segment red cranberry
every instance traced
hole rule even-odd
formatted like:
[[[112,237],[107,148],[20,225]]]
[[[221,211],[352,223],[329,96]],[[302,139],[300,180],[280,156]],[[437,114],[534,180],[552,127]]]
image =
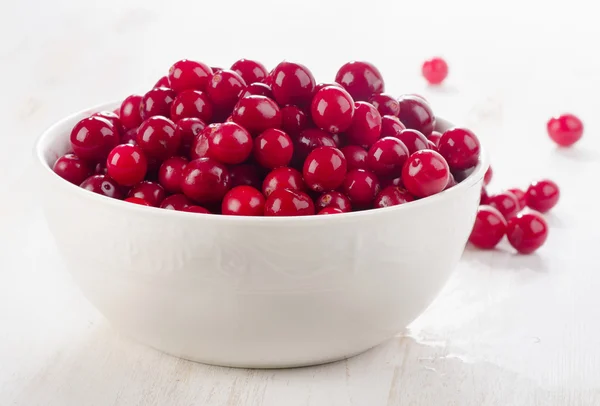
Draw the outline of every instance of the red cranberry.
[[[258,82],[249,84],[242,93],[240,98],[252,95],[258,95],[267,97],[273,99],[272,89],[269,85]]]
[[[518,200],[516,196],[509,192],[503,192],[495,195],[489,196],[487,200],[487,204],[495,208],[500,211],[505,218],[508,219],[512,217],[518,213],[520,209]]]
[[[269,129],[260,134],[254,141],[254,148],[253,153],[254,157],[259,164],[264,167],[270,169],[288,165],[292,158],[293,152],[293,146],[291,138],[284,132],[278,129]]]
[[[193,202],[186,197],[185,195],[181,194],[174,194],[169,196],[164,199],[160,205],[160,208],[171,210],[181,211],[185,211],[193,205]]]
[[[553,117],[547,122],[547,130],[551,139],[560,146],[568,147],[577,142],[583,135],[584,126],[581,120],[573,114],[566,113],[561,115]]]
[[[400,106],[397,100],[393,96],[383,93],[379,94],[375,94],[368,100],[379,112],[381,116],[389,115],[392,116],[397,116],[400,111]]]
[[[106,164],[106,160],[105,160],[101,162],[98,162],[94,168],[93,173],[94,174],[99,174],[106,175],[107,173]]]
[[[125,130],[122,124],[119,116],[117,113],[110,111],[101,111],[96,113],[95,113],[91,116],[95,116],[104,118],[113,124],[114,127],[117,131],[119,135],[125,134]]]
[[[288,189],[278,189],[274,191],[267,197],[264,208],[264,216],[292,216],[315,215],[315,207],[310,197],[305,193],[300,191]]]
[[[115,147],[110,153],[107,159],[107,172],[109,176],[122,186],[132,186],[142,181],[145,177],[148,165],[146,158],[141,148],[135,145],[126,144],[122,144]]]
[[[435,117],[430,106],[423,98],[412,95],[404,95],[399,98],[400,112],[398,116],[400,120],[406,127],[406,128],[418,130],[427,137],[430,135],[434,128],[435,122]]]
[[[560,191],[558,185],[552,181],[546,179],[531,183],[525,194],[527,206],[537,211],[544,213],[553,208],[558,202],[560,195]]]
[[[172,193],[181,193],[181,183],[184,170],[188,162],[184,157],[173,157],[164,161],[160,167],[158,174],[158,181],[167,192]]]
[[[376,197],[374,203],[374,208],[380,208],[389,207],[406,203],[410,202],[414,200],[413,196],[405,190],[399,187],[395,186],[388,186],[381,191]]]
[[[407,128],[400,122],[400,120],[396,116],[386,115],[382,117],[381,133],[380,136],[381,138],[386,137],[393,137],[398,138],[400,133]]]
[[[273,72],[272,89],[274,97],[278,104],[282,106],[292,104],[304,107],[310,103],[315,85],[315,80],[309,69],[303,65],[284,61],[277,65]]]
[[[262,82],[266,77],[268,73],[264,65],[258,61],[247,59],[240,59],[231,66],[231,70],[237,73],[248,84],[256,82]]]
[[[382,117],[374,106],[365,102],[356,102],[354,115],[351,126],[349,128],[346,134],[351,143],[367,148],[374,144],[380,137],[382,125]]]
[[[449,189],[457,185],[458,183],[455,178],[451,171],[450,171],[448,182],[445,188],[443,189],[445,190]]]
[[[122,199],[123,197],[123,193],[121,187],[112,179],[106,175],[94,175],[89,177],[81,183],[80,187],[89,191],[106,196],[111,198]]]
[[[218,123],[208,136],[208,156],[220,162],[227,164],[238,164],[244,162],[251,154],[253,145],[253,141],[249,133],[241,126],[233,122]]]
[[[177,121],[175,130],[176,136],[181,139],[180,143],[179,154],[184,155],[188,155],[190,149],[196,137],[206,126],[205,122],[198,118],[191,117],[189,118],[185,118]]]
[[[461,128],[454,128],[444,132],[438,143],[438,148],[441,154],[446,160],[449,166],[454,170],[468,169],[476,165],[479,159],[480,151],[480,144],[478,138],[469,130]]]
[[[427,149],[429,149],[434,151],[439,152],[437,145],[433,142],[429,140],[427,140]]]
[[[216,109],[230,112],[237,102],[240,96],[246,87],[246,82],[236,72],[228,70],[223,70],[213,74],[208,84],[207,91],[209,97]]]
[[[492,249],[499,243],[506,233],[507,227],[507,223],[503,215],[494,207],[487,205],[481,205],[478,210],[473,228],[469,238],[470,242],[477,247],[483,249]]]
[[[314,95],[323,88],[332,86],[337,87],[343,89],[343,86],[338,83],[334,82],[329,82],[331,83],[320,83],[316,85],[313,91],[313,95]]]
[[[357,169],[368,169],[367,160],[368,152],[363,148],[359,146],[353,145],[349,145],[342,148],[341,147],[341,151],[344,155],[347,161],[347,166],[348,170]]]
[[[339,214],[344,213],[343,211],[337,208],[333,207],[329,207],[319,211],[317,214],[320,215]]]
[[[143,97],[140,106],[140,110],[141,118],[144,120],[154,116],[159,116],[170,117],[171,111],[171,107],[176,96],[175,91],[169,88],[159,87],[160,88],[155,88],[146,93]]]
[[[346,177],[343,184],[344,193],[347,195],[355,208],[364,208],[370,206],[380,190],[380,184],[377,176],[368,170],[360,169],[353,169],[347,173]]]
[[[142,181],[131,189],[128,194],[128,197],[133,198],[138,198],[143,200],[151,206],[158,207],[166,197],[166,193],[162,186],[157,183],[149,181]]]
[[[130,203],[132,203],[145,206],[150,206],[150,204],[144,200],[140,198],[136,197],[129,197],[123,200]]]
[[[450,171],[448,165],[442,156],[437,152],[430,150],[421,150],[412,154],[408,159],[402,170],[402,180],[407,190],[413,195],[417,197],[425,197],[436,194],[444,190],[448,183]]]
[[[170,120],[161,116],[154,116],[144,121],[138,129],[137,139],[137,143],[144,152],[147,157],[159,160],[163,160],[172,156],[176,153],[180,145],[181,139],[179,138],[180,134],[176,133],[175,128],[175,124]]]
[[[401,177],[384,177],[380,179],[380,184],[382,189],[392,186],[398,187],[404,189],[404,186]]]
[[[251,186],[257,189],[261,189],[262,185],[262,180],[257,167],[252,164],[243,164],[230,167],[231,186],[234,187],[238,186],[243,185]]]
[[[233,111],[232,116],[233,121],[239,124],[252,134],[257,135],[270,128],[281,128],[282,118],[280,110],[277,104],[272,100],[264,96],[248,96],[240,99]]]
[[[83,119],[76,124],[72,130],[70,136],[71,145],[74,152],[78,157],[85,160],[97,162],[105,160],[112,148],[119,144],[119,135],[113,124],[104,118],[96,116],[92,116]]]
[[[153,88],[164,87],[170,88],[170,84],[168,76],[162,76],[155,84],[153,87]]]
[[[377,140],[371,147],[368,153],[367,162],[369,169],[379,176],[400,175],[404,164],[410,155],[409,151],[402,141],[392,137],[387,137]]]
[[[169,77],[170,87],[177,92],[181,92],[187,90],[199,90],[204,91],[206,88],[212,71],[210,67],[203,63],[184,59],[177,62],[169,69]]]
[[[327,132],[319,129],[310,128],[301,132],[299,136],[293,140],[294,142],[293,161],[295,165],[302,165],[311,151],[318,147],[325,146],[336,147],[335,141],[333,139]]]
[[[337,133],[338,134],[331,134],[331,137],[334,141],[336,147],[339,148],[340,148],[346,145],[346,137],[341,134]]]
[[[432,131],[430,135],[427,137],[429,141],[431,141],[437,146],[438,146],[440,138],[441,138],[442,135],[443,134],[437,131]]]
[[[299,191],[304,191],[306,187],[301,173],[293,168],[285,167],[280,167],[270,172],[264,179],[262,187],[263,194],[268,197],[273,191],[280,189],[287,189]]]
[[[220,123],[213,123],[204,128],[195,138],[190,148],[189,155],[191,160],[192,160],[208,156],[209,141],[208,141],[214,131],[219,127]]]
[[[479,205],[487,205],[489,201],[489,195],[484,185],[481,190],[480,201]]]
[[[350,200],[347,196],[337,191],[329,191],[322,194],[316,199],[315,204],[317,210],[322,210],[326,208],[334,208],[339,210],[342,212],[350,212],[352,209]]]
[[[281,128],[288,134],[293,137],[298,136],[304,129],[308,128],[309,120],[306,114],[300,109],[296,106],[291,105],[281,108],[282,120],[282,124]]]
[[[338,133],[343,132],[349,128],[352,123],[352,119],[354,114],[354,102],[348,92],[341,88],[334,86],[328,86],[318,91],[313,98],[311,106],[311,114],[313,122],[320,128],[331,133]]]
[[[211,212],[205,208],[200,206],[195,205],[191,205],[183,209],[182,211],[195,213],[204,214],[211,214]]]
[[[508,220],[507,235],[509,243],[520,253],[525,254],[529,254],[535,251],[543,245],[547,238],[548,234],[548,224],[540,213],[532,212],[525,213],[520,213],[516,216]]]
[[[178,121],[184,118],[195,117],[200,119],[205,122],[209,122],[213,115],[213,107],[207,94],[204,92],[192,90],[187,90],[178,94],[171,106],[170,115],[173,121]]]
[[[222,214],[227,215],[252,216],[262,216],[264,212],[265,199],[260,191],[250,186],[243,185],[233,188],[224,196],[222,204]]]
[[[347,171],[347,166],[345,158],[341,151],[333,147],[320,147],[313,150],[308,156],[303,167],[303,174],[305,182],[309,188],[317,192],[335,189],[342,185]]]
[[[350,94],[355,101],[368,101],[374,94],[384,93],[384,82],[382,76],[377,68],[373,65],[367,62],[357,61],[353,61],[345,64],[339,69],[336,75],[335,81],[343,86]]]
[[[420,150],[429,149],[429,145],[427,142],[427,138],[420,132],[416,130],[410,129],[406,129],[401,131],[397,138],[403,142],[407,148],[410,154]]]
[[[121,143],[124,144],[128,144],[137,145],[137,128],[133,129],[131,129],[126,131],[121,138]]]
[[[422,66],[422,73],[424,77],[430,84],[435,85],[442,83],[448,74],[448,66],[445,60],[439,57],[434,57],[425,61]]]
[[[493,170],[491,166],[489,166],[485,173],[484,178],[484,185],[487,186],[491,182],[493,175]]]
[[[228,169],[222,164],[210,158],[205,157],[194,160],[188,163],[184,171],[181,186],[183,193],[190,199],[199,203],[215,203],[221,200],[228,190],[230,186],[230,177]]]
[[[67,154],[57,159],[57,160],[54,164],[53,169],[55,173],[67,181],[76,185],[79,185],[92,174],[92,170],[87,163],[74,154]]]
[[[527,201],[526,196],[524,191],[518,188],[512,188],[507,190],[507,191],[511,193],[517,198],[519,205],[519,210],[520,210],[524,209],[527,205]]]

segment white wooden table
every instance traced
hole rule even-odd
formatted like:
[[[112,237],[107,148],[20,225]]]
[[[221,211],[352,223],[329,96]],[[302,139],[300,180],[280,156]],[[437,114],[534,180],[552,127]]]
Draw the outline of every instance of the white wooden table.
[[[326,406],[349,405],[569,406],[600,405],[600,271],[598,188],[600,165],[598,94],[600,87],[600,61],[596,43],[600,30],[584,0],[575,0],[554,9],[552,2],[540,9],[535,3],[508,1],[494,7],[472,0],[402,4],[374,0],[354,6],[309,0],[296,7],[280,1],[214,2],[103,1],[95,5],[67,1],[41,2],[30,0],[3,5],[0,14],[0,71],[2,79],[0,150],[0,405],[44,406],[133,405],[299,405]],[[163,355],[123,337],[82,297],[61,263],[39,209],[40,195],[36,186],[29,152],[39,132],[69,112],[146,89],[174,62],[183,57],[198,58],[216,65],[226,65],[243,56],[261,59],[270,66],[284,58],[303,60],[321,80],[330,80],[341,63],[354,58],[371,60],[381,68],[391,93],[418,92],[428,97],[440,114],[477,131],[491,155],[495,173],[492,190],[524,185],[539,176],[557,180],[564,196],[548,219],[552,227],[548,243],[534,256],[515,256],[506,244],[495,252],[468,251],[439,299],[400,336],[372,350],[344,362],[293,370],[240,370],[201,365]],[[578,113],[586,122],[583,142],[571,150],[558,151],[545,135],[545,122],[551,114],[565,110]],[[426,88],[418,75],[419,63],[427,56],[443,52],[451,64],[451,79],[438,91]]]

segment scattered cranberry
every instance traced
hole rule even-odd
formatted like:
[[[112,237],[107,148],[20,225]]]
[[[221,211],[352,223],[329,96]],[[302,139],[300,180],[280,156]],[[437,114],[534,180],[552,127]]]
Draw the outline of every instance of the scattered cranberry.
[[[368,152],[363,148],[359,146],[355,145],[349,145],[342,148],[341,147],[341,151],[344,155],[347,162],[347,166],[348,170],[357,169],[368,169],[367,160]]]
[[[412,154],[417,151],[426,149],[430,149],[428,144],[427,139],[422,133],[417,130],[411,129],[406,129],[401,131],[396,138],[403,142],[407,148],[410,154]]]
[[[423,98],[412,95],[404,95],[399,98],[400,112],[398,116],[400,120],[406,127],[406,128],[418,130],[427,137],[430,135],[434,128],[435,122],[435,117],[430,106]]]
[[[315,86],[315,80],[309,69],[303,65],[290,62],[282,62],[273,70],[273,80],[271,85],[274,97],[278,104],[282,106],[292,104],[303,107],[309,104],[313,95],[313,91]]]
[[[260,82],[264,81],[268,73],[268,72],[263,64],[257,61],[248,59],[240,59],[231,66],[231,70],[237,73],[248,84],[256,82]]]
[[[144,200],[140,198],[136,197],[129,197],[123,200],[130,203],[132,203],[145,206],[150,206],[150,204]]]
[[[334,208],[339,210],[342,212],[349,212],[352,210],[351,203],[348,197],[342,193],[337,191],[329,191],[320,195],[315,201],[315,205],[317,210],[322,210],[326,208]]]
[[[272,100],[264,96],[248,96],[240,99],[233,111],[232,116],[233,121],[237,123],[243,127],[253,135],[257,135],[270,128],[281,128],[282,118],[280,110],[277,104]]]
[[[264,179],[262,187],[263,194],[267,197],[276,190],[281,189],[287,189],[299,191],[303,191],[306,189],[303,178],[301,173],[295,169],[287,167],[280,167],[270,172]]]
[[[572,145],[578,141],[582,137],[584,128],[583,123],[578,117],[572,114],[566,113],[561,115],[553,117],[547,122],[547,130],[550,137],[554,142],[561,146],[567,147]]]
[[[106,175],[94,175],[89,177],[81,183],[80,187],[89,191],[106,196],[111,198],[122,199],[123,195],[121,188],[113,179]]]
[[[314,123],[320,128],[331,133],[338,133],[343,132],[349,128],[352,123],[352,119],[354,114],[354,102],[348,92],[341,88],[334,86],[327,86],[318,91],[312,100],[311,109],[311,116]]]
[[[506,191],[495,195],[489,196],[487,200],[487,204],[499,210],[506,219],[509,219],[514,216],[519,212],[520,208],[519,203],[517,197],[510,192]]]
[[[121,135],[125,133],[125,130],[118,114],[114,112],[110,111],[102,111],[100,112],[94,113],[92,116],[102,117],[111,123],[117,131],[118,134]]]
[[[395,186],[388,186],[381,191],[376,197],[374,203],[374,208],[380,208],[389,207],[406,203],[410,202],[414,200],[413,196],[405,190],[399,187]]]
[[[230,186],[230,177],[228,169],[222,164],[210,158],[205,157],[194,160],[188,163],[184,171],[181,186],[183,193],[192,200],[199,203],[215,203],[220,201],[228,190]]]
[[[343,184],[347,170],[347,166],[345,157],[339,149],[332,147],[320,147],[313,150],[308,156],[303,167],[303,174],[306,185],[311,189],[317,192],[336,189]]]
[[[448,66],[445,60],[439,57],[434,57],[425,61],[422,66],[422,73],[425,78],[430,84],[435,85],[442,83],[448,74]]]
[[[160,205],[160,208],[171,210],[182,211],[187,211],[194,203],[185,196],[186,195],[180,194],[174,194],[164,199]]]
[[[560,191],[557,184],[550,180],[539,180],[541,181],[532,182],[525,193],[526,197],[527,206],[539,212],[544,213],[553,208],[558,202],[560,195]]]
[[[54,172],[64,179],[71,183],[79,185],[92,174],[92,170],[87,162],[84,161],[74,154],[66,154],[59,158],[58,158],[53,167]]]
[[[400,111],[400,106],[397,100],[393,96],[383,93],[379,94],[375,94],[368,100],[379,112],[381,116],[389,115],[392,116],[397,116]]]
[[[491,166],[489,166],[485,173],[484,178],[484,185],[487,186],[491,182],[493,175],[493,170]]]
[[[189,155],[190,159],[192,160],[208,156],[208,152],[209,144],[208,140],[213,132],[217,129],[220,123],[213,123],[204,128],[194,139],[190,148]]]
[[[180,145],[181,140],[175,130],[175,124],[170,120],[161,116],[153,116],[143,122],[138,130],[137,139],[137,143],[144,152],[147,157],[156,159],[163,160],[172,156],[176,153]]]
[[[444,190],[448,183],[450,171],[448,165],[442,156],[438,153],[434,151],[425,149],[413,153],[408,159],[402,170],[402,180],[407,190],[413,195],[417,197],[425,197],[436,194]]]
[[[359,208],[364,208],[370,206],[380,190],[380,184],[376,175],[368,170],[360,169],[354,169],[348,172],[343,184],[344,193],[348,196],[354,207]]]
[[[315,207],[310,197],[305,193],[300,191],[288,189],[278,189],[274,191],[267,197],[264,208],[264,216],[292,216],[315,215]]]
[[[173,157],[164,161],[160,167],[158,174],[158,181],[167,192],[172,193],[181,193],[181,183],[184,170],[188,162],[184,157]]]
[[[265,199],[260,191],[250,186],[243,185],[233,188],[224,196],[222,204],[222,214],[227,215],[252,216],[262,216],[264,212]]]
[[[226,122],[217,125],[215,129],[211,131],[208,137],[208,156],[220,162],[228,164],[239,164],[246,160],[250,155],[252,151],[253,143],[252,139],[248,131],[239,125],[233,122]]]
[[[382,120],[381,116],[375,107],[368,103],[359,101],[355,103],[355,111],[351,126],[349,128],[346,134],[351,142],[357,145],[367,148],[374,144],[380,137],[382,124]]]
[[[171,107],[176,96],[175,91],[169,88],[160,87],[158,88],[154,88],[144,95],[141,102],[140,107],[141,118],[144,120],[154,116],[159,116],[170,117],[171,111]]]
[[[242,93],[240,98],[252,95],[258,95],[267,97],[273,100],[273,96],[271,87],[264,83],[256,82],[248,85]]]
[[[153,87],[153,88],[164,87],[170,88],[170,84],[168,76],[162,76],[155,84]]]
[[[480,144],[478,138],[469,130],[462,128],[455,128],[445,131],[437,144],[441,155],[447,160],[449,166],[454,170],[459,170],[468,169],[476,165],[479,159],[480,151]]]
[[[548,226],[545,220],[541,214],[536,212],[523,212],[508,220],[507,235],[510,244],[520,253],[525,254],[529,254],[535,251],[543,245],[547,238],[548,234]]]
[[[194,205],[192,205],[182,209],[182,211],[195,213],[204,214],[211,214],[211,212],[205,208],[200,206]]]
[[[206,126],[205,122],[198,118],[192,117],[188,118],[184,118],[176,122],[175,136],[181,139],[180,143],[179,154],[186,155],[190,149],[196,137]]]
[[[254,157],[259,164],[264,167],[270,169],[288,165],[292,159],[293,153],[293,146],[291,138],[284,132],[278,129],[269,129],[260,134],[254,141],[254,149],[253,151]]]
[[[343,211],[337,208],[333,207],[328,207],[324,209],[323,209],[316,214],[320,215],[339,214],[344,213]]]
[[[309,128],[301,132],[301,133],[298,137],[294,139],[294,144],[293,159],[294,165],[301,167],[311,151],[318,147],[326,146],[331,147],[335,147],[337,146],[333,138],[326,132],[322,130],[313,128]]]
[[[105,160],[112,148],[119,144],[119,135],[113,124],[104,118],[97,116],[92,116],[83,119],[76,124],[72,130],[70,136],[71,145],[74,152],[79,158],[96,162]]]
[[[384,115],[382,118],[381,134],[380,136],[381,138],[388,137],[393,137],[398,138],[399,134],[406,128],[400,121],[396,116]]]
[[[203,63],[184,59],[177,62],[169,69],[169,77],[170,87],[177,92],[181,92],[187,90],[206,90],[207,85],[212,72],[210,67]]]
[[[499,243],[506,233],[507,227],[507,222],[502,214],[495,207],[487,205],[481,205],[478,209],[475,221],[469,240],[475,246],[482,249],[492,249]]]
[[[262,180],[258,170],[257,166],[252,164],[242,164],[230,167],[230,171],[231,185],[233,187],[244,185],[251,186],[257,189],[261,189],[262,185]]]
[[[405,163],[409,156],[409,151],[402,141],[392,137],[386,137],[378,140],[372,145],[368,152],[367,162],[369,169],[379,176],[387,176],[394,175],[399,176]]]
[[[122,186],[132,186],[140,182],[145,178],[148,165],[146,158],[141,148],[137,146],[128,144],[122,144],[115,147],[108,156],[107,161],[107,172],[109,176]]]
[[[304,129],[308,128],[309,120],[307,116],[301,109],[296,106],[291,105],[281,108],[282,122],[281,129],[286,133],[293,137],[298,136]]]
[[[507,191],[511,193],[517,198],[519,205],[519,210],[520,210],[524,209],[527,205],[527,201],[526,196],[524,191],[518,188],[512,188],[507,190]]]
[[[230,112],[237,102],[240,96],[246,87],[246,83],[238,73],[228,70],[222,70],[212,75],[207,87],[207,93],[216,109]]]
[[[343,86],[350,94],[355,101],[368,101],[374,94],[384,93],[384,82],[382,76],[377,68],[373,65],[367,62],[357,61],[353,61],[345,64],[339,69],[336,75],[335,81]]]
[[[213,107],[207,94],[204,92],[192,90],[187,90],[178,94],[171,105],[170,116],[173,121],[178,121],[184,118],[195,117],[209,123],[213,115]]]
[[[136,185],[129,191],[128,196],[130,198],[138,198],[143,200],[151,206],[158,207],[166,197],[165,189],[157,183],[149,181],[143,181]]]

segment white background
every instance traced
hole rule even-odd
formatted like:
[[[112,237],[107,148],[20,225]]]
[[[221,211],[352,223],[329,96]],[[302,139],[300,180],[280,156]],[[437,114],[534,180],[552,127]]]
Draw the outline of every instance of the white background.
[[[38,1],[1,2],[0,9],[0,191],[0,405],[386,405],[600,405],[600,252],[597,248],[600,222],[595,196],[600,170],[599,118],[600,62],[600,28],[590,2],[476,1],[265,1]],[[400,337],[349,361],[318,367],[285,371],[248,371],[209,367],[168,357],[123,338],[85,301],[62,266],[39,210],[41,195],[31,163],[31,149],[38,134],[55,121],[76,110],[146,90],[178,59],[189,58],[226,67],[241,57],[260,59],[270,68],[283,59],[298,60],[310,67],[319,81],[332,81],[338,66],[351,59],[367,59],[381,68],[389,93],[419,92],[429,98],[439,115],[475,129],[490,154],[495,172],[492,190],[524,185],[540,176],[557,180],[564,196],[548,219],[552,229],[548,243],[537,255],[516,257],[507,245],[494,252],[467,251],[448,286],[431,308]],[[583,118],[587,127],[582,141],[572,150],[558,150],[546,137],[545,122],[552,114],[570,110]],[[421,60],[438,53],[448,59],[452,73],[441,89],[427,88],[419,74]]]

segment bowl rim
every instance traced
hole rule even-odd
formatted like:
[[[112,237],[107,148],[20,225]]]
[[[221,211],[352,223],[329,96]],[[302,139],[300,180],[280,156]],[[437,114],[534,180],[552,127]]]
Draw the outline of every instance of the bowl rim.
[[[33,150],[35,161],[46,181],[52,182],[56,188],[64,189],[67,195],[69,191],[84,199],[90,199],[101,204],[106,204],[120,210],[125,210],[142,215],[164,216],[166,220],[175,216],[192,221],[222,222],[238,224],[285,225],[295,225],[319,222],[336,222],[355,221],[364,217],[378,216],[415,209],[448,200],[472,187],[482,180],[488,168],[488,158],[485,148],[481,145],[479,161],[470,175],[461,182],[454,186],[437,194],[404,204],[382,208],[330,215],[292,216],[245,216],[223,215],[203,215],[199,213],[161,209],[157,207],[134,204],[108,197],[82,189],[77,185],[70,183],[54,173],[51,165],[46,162],[44,155],[45,149],[55,137],[52,136],[68,122],[79,116],[105,110],[111,111],[118,106],[119,102],[114,101],[93,106],[68,115],[51,125],[38,137]],[[436,117],[436,128],[441,125],[450,128],[455,127],[452,123],[440,117]]]

